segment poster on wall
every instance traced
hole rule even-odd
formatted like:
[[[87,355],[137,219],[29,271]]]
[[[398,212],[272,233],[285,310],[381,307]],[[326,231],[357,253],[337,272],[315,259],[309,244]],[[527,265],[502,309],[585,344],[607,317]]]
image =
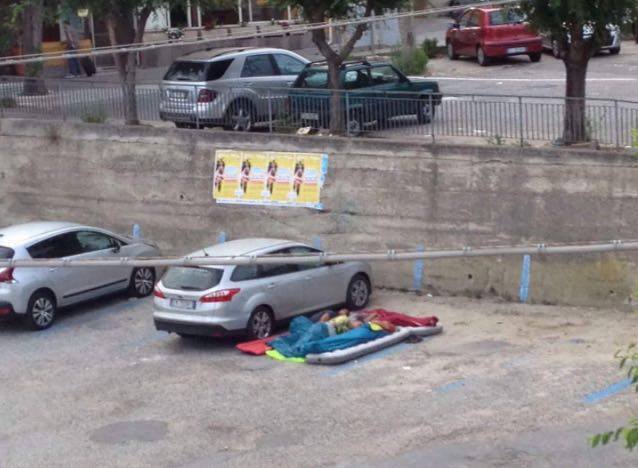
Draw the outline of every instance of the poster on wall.
[[[303,153],[256,151],[217,150],[215,156],[213,182],[213,198],[219,203],[303,207],[321,209],[320,194],[327,174],[328,155],[319,153]]]

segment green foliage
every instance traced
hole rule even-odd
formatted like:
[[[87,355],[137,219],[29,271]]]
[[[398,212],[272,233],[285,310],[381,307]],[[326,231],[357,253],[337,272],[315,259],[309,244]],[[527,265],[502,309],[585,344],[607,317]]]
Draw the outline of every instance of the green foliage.
[[[107,119],[106,111],[103,107],[99,106],[95,106],[84,111],[81,117],[82,121],[86,123],[105,123]]]
[[[16,108],[17,106],[17,101],[12,97],[0,97],[0,108]]]
[[[637,156],[638,154],[638,128],[634,128],[632,131],[632,146],[636,151]]]
[[[498,134],[494,135],[487,138],[487,143],[492,145],[499,146],[503,146],[507,143],[506,142],[505,138]]]
[[[599,433],[590,438],[589,441],[592,447],[596,447],[600,445],[605,445],[611,442],[623,441],[625,448],[631,451],[638,445],[638,419],[631,419],[627,426],[617,428],[616,430]],[[638,349],[635,343],[632,343],[624,350],[617,351],[614,357],[619,360],[619,369],[627,369],[627,377],[635,387],[635,391],[638,392]]]
[[[424,72],[428,62],[428,57],[422,48],[415,48],[413,49],[395,49],[391,54],[392,64],[403,73],[407,75],[419,75]]]
[[[422,43],[422,48],[429,60],[430,59],[436,57],[437,51],[437,39],[435,38],[426,38]]]

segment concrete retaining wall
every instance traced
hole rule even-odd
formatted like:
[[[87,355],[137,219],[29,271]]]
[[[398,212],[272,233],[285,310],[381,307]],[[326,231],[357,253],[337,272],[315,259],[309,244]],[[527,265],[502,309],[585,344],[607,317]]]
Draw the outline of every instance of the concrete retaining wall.
[[[326,138],[147,128],[130,128],[6,119],[0,121],[0,225],[38,219],[62,219],[103,226],[128,233],[133,223],[141,224],[144,235],[159,242],[165,252],[181,254],[214,243],[220,230],[232,238],[248,236],[273,236],[309,241],[315,236],[321,237],[324,247],[334,251],[357,251],[413,248],[420,243],[429,248],[610,240],[637,237],[638,161],[629,155],[584,151],[536,150],[531,148],[450,146],[380,140]],[[330,156],[328,178],[321,198],[326,210],[218,205],[211,198],[214,150],[222,148],[328,152]],[[593,305],[630,302],[637,285],[635,256],[607,254],[576,257],[533,258],[530,297],[533,302]],[[514,301],[518,295],[521,258],[427,261],[422,286],[433,293],[500,296]],[[412,288],[412,263],[378,263],[374,265],[377,286]]]

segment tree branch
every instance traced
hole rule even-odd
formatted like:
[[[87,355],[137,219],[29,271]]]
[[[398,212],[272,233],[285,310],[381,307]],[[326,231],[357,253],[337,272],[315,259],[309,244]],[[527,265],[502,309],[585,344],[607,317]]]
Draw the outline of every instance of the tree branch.
[[[359,23],[356,27],[355,31],[351,37],[342,48],[339,54],[344,60],[351,53],[357,41],[362,37],[364,32],[367,28],[367,23]],[[363,17],[366,18],[370,16],[372,11],[372,1],[368,0],[366,5],[366,9]]]

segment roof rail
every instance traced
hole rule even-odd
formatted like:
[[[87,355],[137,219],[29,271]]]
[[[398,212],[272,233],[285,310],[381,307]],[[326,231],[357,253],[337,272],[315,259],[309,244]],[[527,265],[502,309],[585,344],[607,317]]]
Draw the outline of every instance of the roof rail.
[[[365,59],[360,59],[362,60],[353,60],[345,61],[340,64],[341,69],[348,65],[352,65],[359,64],[369,66],[371,65],[369,61]],[[323,60],[312,61],[306,64],[306,68],[314,65],[321,64],[326,64],[327,66],[327,60],[323,59]]]

